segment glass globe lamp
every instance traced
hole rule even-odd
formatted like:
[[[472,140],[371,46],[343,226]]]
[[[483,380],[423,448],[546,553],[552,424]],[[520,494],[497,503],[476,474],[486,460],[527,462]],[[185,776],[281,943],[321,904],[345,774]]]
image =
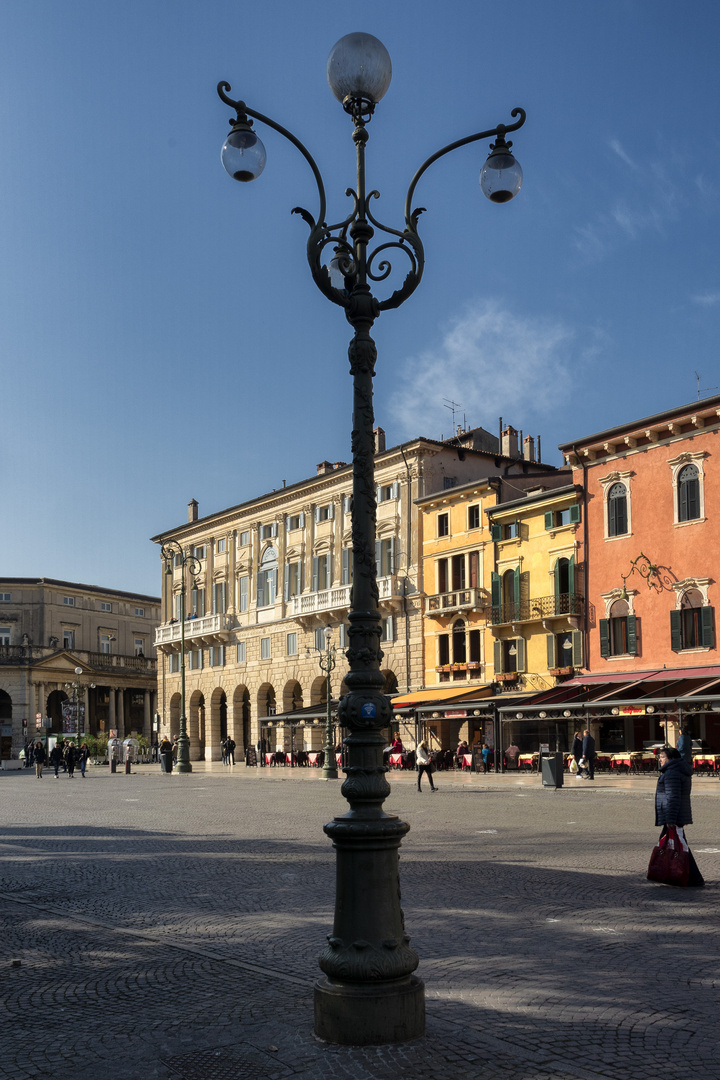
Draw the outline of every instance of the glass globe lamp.
[[[332,93],[342,104],[348,99],[361,99],[375,104],[381,100],[389,87],[392,75],[391,59],[384,45],[373,35],[358,32],[347,35],[340,39],[330,52],[327,64],[327,78]]]
[[[231,132],[224,144],[221,153],[221,160],[224,168],[231,177],[240,182],[249,182],[260,176],[266,164],[266,152],[263,143],[249,127],[236,127]]]
[[[507,145],[496,146],[490,154],[481,171],[479,181],[482,191],[490,201],[497,203],[505,203],[515,197],[521,188],[523,176],[521,167],[510,151]]]

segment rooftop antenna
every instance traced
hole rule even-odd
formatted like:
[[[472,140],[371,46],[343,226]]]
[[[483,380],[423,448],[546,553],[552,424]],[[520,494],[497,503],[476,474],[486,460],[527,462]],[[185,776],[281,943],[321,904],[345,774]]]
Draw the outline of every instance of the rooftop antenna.
[[[706,388],[701,389],[701,379],[699,373],[695,370],[695,376],[697,381],[698,387],[698,400],[700,400],[702,396],[710,391],[719,389],[718,387]]]
[[[444,405],[444,407],[449,409],[452,413],[452,430],[455,435],[456,432],[455,415],[456,411],[464,407],[460,404],[455,402],[451,399],[444,398],[443,401],[449,403]]]

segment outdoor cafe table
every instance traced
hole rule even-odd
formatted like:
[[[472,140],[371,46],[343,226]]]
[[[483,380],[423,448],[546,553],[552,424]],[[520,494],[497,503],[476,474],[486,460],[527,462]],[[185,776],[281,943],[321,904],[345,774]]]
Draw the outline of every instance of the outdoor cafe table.
[[[389,761],[390,767],[395,769],[402,768],[402,753],[390,753],[389,757]]]
[[[525,767],[529,767],[533,769],[537,769],[539,761],[539,752],[528,754],[522,754],[518,755],[518,768]]]
[[[471,769],[472,765],[472,754],[463,754],[462,758],[462,770]]]
[[[694,769],[707,769],[714,772],[720,769],[720,755],[716,754],[703,754],[693,756],[693,765]]]
[[[318,766],[319,752],[308,752],[308,759],[311,766]]]

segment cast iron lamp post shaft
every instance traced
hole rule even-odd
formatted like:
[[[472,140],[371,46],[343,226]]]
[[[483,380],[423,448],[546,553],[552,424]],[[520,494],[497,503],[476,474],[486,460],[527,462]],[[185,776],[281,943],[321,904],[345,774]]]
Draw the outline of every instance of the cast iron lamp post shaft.
[[[190,742],[187,731],[186,700],[185,633],[186,609],[186,573],[189,573],[194,584],[201,570],[199,560],[189,552],[185,552],[179,542],[170,539],[162,545],[161,556],[165,564],[167,577],[172,577],[174,565],[180,565],[181,571],[180,607],[181,704],[177,750],[177,772],[182,773],[191,773],[193,768],[190,759]]]
[[[335,755],[335,748],[332,736],[333,732],[331,704],[331,673],[336,665],[336,653],[335,646],[331,644],[332,630],[327,626],[324,631],[326,646],[324,651],[318,648],[320,669],[326,674],[326,715],[324,737],[322,775],[324,779],[338,779]]]
[[[424,1034],[424,985],[414,974],[419,958],[410,946],[400,901],[398,848],[410,826],[382,810],[390,790],[383,761],[384,731],[390,726],[392,709],[383,689],[380,612],[375,559],[376,513],[373,381],[377,353],[370,330],[381,311],[398,307],[418,288],[424,269],[424,250],[416,228],[422,208],[411,208],[415,187],[428,166],[452,150],[481,139],[497,138],[481,174],[481,187],[491,201],[506,202],[519,191],[523,175],[504,136],[526,122],[523,109],[513,110],[518,120],[446,145],[415,172],[405,202],[405,227],[401,232],[379,222],[369,206],[380,193],[366,190],[365,149],[368,140],[367,123],[390,82],[392,64],[383,45],[370,35],[352,33],[335,45],[327,65],[330,88],[353,119],[357,166],[357,191],[347,190],[354,206],[344,221],[327,225],[325,192],[319,169],[304,145],[281,125],[228,97],[229,83],[218,84],[219,97],[237,112],[223,150],[223,167],[238,181],[257,178],[265,166],[265,148],[252,130],[252,117],[286,137],[304,155],[316,180],[319,203],[317,219],[300,206],[294,209],[310,226],[306,258],[319,291],[343,309],[354,333],[349,346],[350,370],[353,378],[352,485],[352,588],[346,682],[348,692],[337,706],[340,725],[348,730],[346,777],[341,789],[351,808],[324,827],[337,852],[336,900],[333,931],[318,961],[325,976],[315,987],[315,1033],[324,1040],[354,1045],[399,1042]],[[384,299],[374,297],[369,282],[386,282],[393,269],[387,254],[392,248],[410,263],[403,281]],[[389,237],[368,253],[368,246],[378,230]],[[328,247],[335,252],[328,268]]]

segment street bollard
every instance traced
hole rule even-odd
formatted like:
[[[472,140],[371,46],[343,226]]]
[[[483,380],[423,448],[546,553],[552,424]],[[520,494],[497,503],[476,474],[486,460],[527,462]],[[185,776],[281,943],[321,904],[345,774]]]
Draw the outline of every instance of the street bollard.
[[[126,775],[131,773],[131,762],[129,759],[125,761],[125,773]]]
[[[114,758],[111,758],[110,763],[110,769],[111,773],[115,773],[116,771],[116,762]]]

